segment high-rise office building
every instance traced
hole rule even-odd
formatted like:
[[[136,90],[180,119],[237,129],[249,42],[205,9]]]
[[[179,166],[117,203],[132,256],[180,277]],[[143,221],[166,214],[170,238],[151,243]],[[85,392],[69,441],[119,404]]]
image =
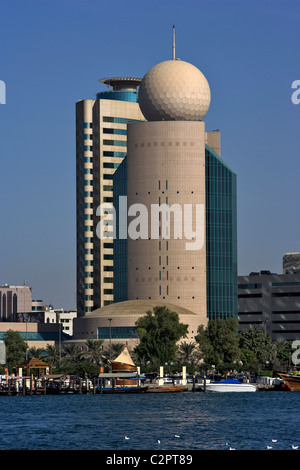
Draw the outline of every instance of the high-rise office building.
[[[77,272],[78,316],[85,314],[77,323],[75,334],[82,340],[83,323],[93,338],[107,334],[108,321],[113,321],[114,313],[124,310],[122,325],[116,334],[127,334],[124,328],[134,329],[136,314],[144,315],[146,306],[166,304],[191,316],[193,325],[189,337],[196,334],[197,325],[206,324],[209,319],[237,316],[237,240],[236,175],[221,157],[220,131],[206,132],[204,118],[210,106],[210,89],[207,80],[199,69],[173,55],[173,59],[162,62],[151,68],[141,81],[136,80],[130,92],[134,97],[130,103],[117,98],[118,87],[125,87],[125,78],[104,82],[114,88],[108,92],[109,100],[101,93],[96,101],[84,101],[77,103],[77,163],[77,206],[78,210],[77,237]],[[93,136],[92,149],[85,147],[83,128],[86,122],[92,122]],[[97,206],[112,202],[114,213],[96,214]],[[104,214],[106,221],[99,233],[95,227]],[[107,133],[118,134],[115,140],[107,138]],[[119,148],[121,131],[123,135],[123,147]],[[89,229],[83,228],[90,215]],[[113,165],[108,172],[106,164]],[[135,312],[131,319],[129,309]]]
[[[78,316],[95,309],[106,305],[114,301],[113,259],[113,239],[104,241],[97,237],[96,230],[99,219],[97,208],[102,204],[112,205],[113,199],[113,174],[118,166],[123,160],[127,153],[127,123],[143,119],[137,100],[138,96],[137,88],[141,80],[137,78],[126,77],[103,79],[99,80],[110,88],[106,91],[97,93],[95,100],[86,99],[76,103],[76,165],[77,231],[77,306]]]
[[[220,132],[206,132],[203,119],[208,109],[210,101],[210,92],[208,84],[202,73],[191,64],[174,59],[159,64],[151,69],[142,81],[139,92],[139,102],[146,121],[128,124],[128,155],[114,175],[115,184],[114,203],[118,214],[118,201],[121,196],[127,196],[127,209],[141,206],[147,215],[147,230],[143,232],[141,228],[136,239],[129,235],[127,240],[119,240],[118,233],[115,241],[114,260],[115,277],[118,281],[115,286],[115,301],[148,299],[168,302],[185,308],[199,315],[199,323],[205,324],[208,319],[224,318],[237,315],[237,262],[236,175],[220,157]],[[153,227],[152,214],[156,208],[158,215]],[[188,219],[184,213],[189,209],[195,212]],[[183,235],[192,234],[189,240]],[[195,233],[196,222],[199,226]]]

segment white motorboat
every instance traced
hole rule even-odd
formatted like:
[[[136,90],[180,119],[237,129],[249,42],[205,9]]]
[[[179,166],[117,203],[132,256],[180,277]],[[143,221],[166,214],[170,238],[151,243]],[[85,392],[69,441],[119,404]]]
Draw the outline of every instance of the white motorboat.
[[[257,390],[256,386],[248,383],[242,383],[239,381],[235,379],[228,379],[218,382],[214,382],[203,384],[200,385],[200,387],[203,391],[212,392],[253,392],[257,391]]]

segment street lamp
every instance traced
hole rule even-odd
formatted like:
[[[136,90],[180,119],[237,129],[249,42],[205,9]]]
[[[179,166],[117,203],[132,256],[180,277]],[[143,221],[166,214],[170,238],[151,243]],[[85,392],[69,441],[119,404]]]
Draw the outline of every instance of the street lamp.
[[[109,344],[109,348],[110,364],[110,368],[112,368],[111,363],[112,356],[111,343],[111,324],[112,318],[108,318],[109,324],[109,340],[110,340]]]
[[[60,314],[58,314],[58,318],[59,330],[59,365],[61,368],[61,325],[62,327],[61,322]]]

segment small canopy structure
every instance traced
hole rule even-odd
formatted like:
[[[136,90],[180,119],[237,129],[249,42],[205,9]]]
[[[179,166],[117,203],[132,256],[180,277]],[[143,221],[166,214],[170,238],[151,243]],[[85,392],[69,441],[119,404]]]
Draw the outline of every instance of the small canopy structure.
[[[18,367],[22,367],[26,368],[26,374],[28,377],[31,373],[32,368],[37,370],[37,377],[39,378],[41,374],[41,371],[45,371],[46,368],[49,368],[49,372],[51,375],[52,371],[52,365],[50,365],[39,359],[34,357],[30,359],[19,365]]]

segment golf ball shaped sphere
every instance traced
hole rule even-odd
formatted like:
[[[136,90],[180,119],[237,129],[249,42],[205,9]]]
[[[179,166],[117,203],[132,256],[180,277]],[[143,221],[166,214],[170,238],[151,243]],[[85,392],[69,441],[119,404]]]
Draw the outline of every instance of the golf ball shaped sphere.
[[[204,118],[209,108],[211,97],[210,88],[207,80],[200,70],[191,64],[177,59],[162,62],[156,65],[149,70],[144,77],[140,85],[138,99],[141,110],[146,120],[150,121],[173,120],[200,121]]]

